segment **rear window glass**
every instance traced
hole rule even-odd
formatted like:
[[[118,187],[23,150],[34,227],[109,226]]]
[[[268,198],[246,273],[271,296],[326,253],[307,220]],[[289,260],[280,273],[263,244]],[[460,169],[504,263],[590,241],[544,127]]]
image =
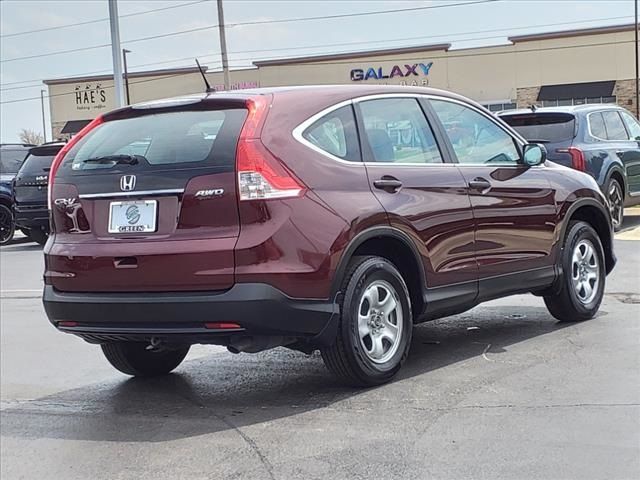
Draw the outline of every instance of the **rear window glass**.
[[[20,175],[29,174],[39,175],[49,171],[52,162],[56,154],[50,155],[38,155],[30,154],[26,159],[23,165],[20,170]]]
[[[558,113],[540,113],[536,114],[503,115],[499,117],[512,127],[526,139],[531,142],[546,143],[553,143],[573,139],[575,130],[575,118],[572,114]]]
[[[322,150],[341,159],[351,161],[360,161],[360,155],[353,111],[351,106],[344,106],[328,114],[317,121],[304,131],[303,137],[310,142]]]
[[[19,170],[28,151],[25,147],[22,149],[0,149],[0,174],[15,174]]]
[[[74,172],[102,170],[111,170],[115,167],[139,170],[149,169],[190,168],[208,165],[231,166],[235,158],[235,149],[239,133],[246,114],[244,109],[226,110],[182,111],[159,113],[108,121],[93,130],[73,148],[65,158],[62,168]]]

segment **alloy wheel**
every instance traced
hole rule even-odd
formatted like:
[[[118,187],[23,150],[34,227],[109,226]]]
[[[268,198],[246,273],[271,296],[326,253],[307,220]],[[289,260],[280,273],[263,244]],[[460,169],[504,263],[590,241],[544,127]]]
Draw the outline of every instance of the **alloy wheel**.
[[[596,250],[590,240],[582,239],[575,247],[572,258],[572,282],[575,294],[580,302],[586,305],[593,301],[598,293],[598,288],[600,280],[600,270],[598,258]]]
[[[8,242],[12,237],[14,233],[13,217],[10,210],[5,205],[0,205],[0,244],[4,244]]]
[[[623,217],[623,197],[622,190],[620,184],[616,181],[611,181],[609,187],[607,195],[612,221],[615,228],[621,225]]]
[[[391,284],[382,280],[377,280],[370,284],[362,295],[358,311],[358,331],[360,342],[367,356],[372,362],[381,364],[387,362],[395,355],[401,342],[403,326],[403,311],[397,292]]]

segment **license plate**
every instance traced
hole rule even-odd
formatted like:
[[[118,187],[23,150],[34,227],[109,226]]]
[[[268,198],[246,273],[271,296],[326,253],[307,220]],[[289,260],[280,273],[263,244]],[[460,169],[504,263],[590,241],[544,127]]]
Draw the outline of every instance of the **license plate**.
[[[110,203],[109,212],[109,222],[108,233],[147,233],[156,231],[157,207],[157,200],[145,200],[143,201],[115,201]]]

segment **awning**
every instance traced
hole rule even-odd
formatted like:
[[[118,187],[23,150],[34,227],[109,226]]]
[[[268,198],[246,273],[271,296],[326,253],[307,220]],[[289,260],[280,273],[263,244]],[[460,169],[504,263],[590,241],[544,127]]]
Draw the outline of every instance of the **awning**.
[[[608,97],[613,95],[613,91],[615,86],[615,81],[602,81],[600,82],[594,82],[567,84],[549,85],[542,86],[538,95],[537,101],[552,100],[557,100],[579,98]]]
[[[63,134],[75,134],[77,133],[88,124],[92,121],[90,120],[74,120],[66,122],[61,132]]]

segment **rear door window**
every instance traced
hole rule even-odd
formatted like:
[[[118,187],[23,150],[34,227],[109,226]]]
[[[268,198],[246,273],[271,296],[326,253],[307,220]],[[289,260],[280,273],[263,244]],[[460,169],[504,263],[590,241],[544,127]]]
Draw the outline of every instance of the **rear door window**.
[[[570,140],[574,138],[575,126],[575,119],[574,115],[566,113],[540,113],[505,115],[499,117],[508,124],[524,137],[527,141],[538,143],[555,143]]]
[[[302,133],[303,138],[321,150],[343,160],[352,161],[360,161],[360,154],[354,116],[352,107],[349,105],[336,109],[315,122]]]
[[[2,148],[4,149],[0,149],[0,174],[13,174],[17,173],[21,166],[27,154],[28,150],[24,148],[20,149],[6,149]]]
[[[588,117],[589,125],[592,136],[596,137],[600,139],[607,139],[607,132],[605,126],[604,120],[601,112],[597,112],[589,115]]]
[[[602,114],[607,132],[607,138],[610,140],[628,140],[628,136],[621,118],[617,111],[606,111],[601,113]]]
[[[70,150],[61,168],[73,172],[81,173],[88,170],[94,171],[109,171],[124,164],[133,170],[162,170],[180,168],[195,168],[209,166],[235,168],[235,150],[239,133],[246,115],[246,110],[241,109],[228,110],[180,111],[151,114],[109,121],[97,127]]]

